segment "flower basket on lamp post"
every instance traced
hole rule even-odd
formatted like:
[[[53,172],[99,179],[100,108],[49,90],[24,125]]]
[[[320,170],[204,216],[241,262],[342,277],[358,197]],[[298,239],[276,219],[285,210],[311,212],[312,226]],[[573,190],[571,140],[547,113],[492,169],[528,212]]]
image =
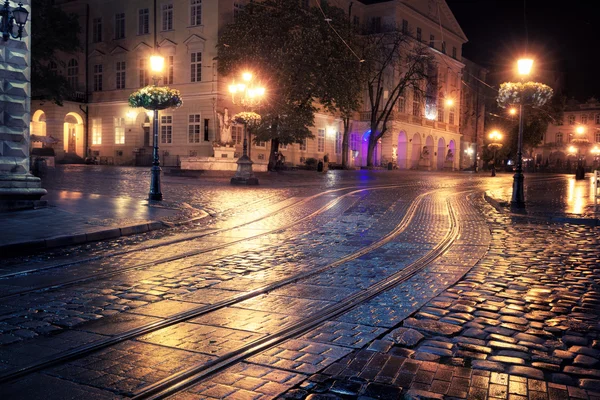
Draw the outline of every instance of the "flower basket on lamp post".
[[[160,177],[161,171],[159,158],[158,137],[158,111],[170,108],[179,108],[182,104],[181,94],[178,90],[167,87],[161,87],[157,86],[159,78],[154,78],[155,84],[153,85],[144,87],[136,91],[129,96],[129,105],[133,108],[142,108],[153,111],[153,163],[151,171],[151,178],[149,196],[149,200],[158,201],[162,201],[162,194],[160,186]]]
[[[524,177],[522,171],[523,122],[524,105],[529,105],[537,107],[543,106],[553,96],[553,90],[548,86],[544,84],[536,82],[507,82],[501,84],[497,99],[498,105],[502,108],[506,108],[515,105],[519,105],[519,129],[517,159],[517,164],[513,182],[513,190],[511,204],[516,207],[524,207],[525,203],[524,194]],[[533,63],[532,59],[520,59],[518,63],[519,74],[524,77],[530,74]]]

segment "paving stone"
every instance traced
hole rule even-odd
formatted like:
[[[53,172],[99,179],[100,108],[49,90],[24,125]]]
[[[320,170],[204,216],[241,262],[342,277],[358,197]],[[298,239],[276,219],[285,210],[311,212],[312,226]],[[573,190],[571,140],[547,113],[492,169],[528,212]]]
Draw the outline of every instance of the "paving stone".
[[[581,354],[579,354],[574,358],[573,363],[574,365],[586,368],[594,367],[595,366],[599,363],[598,359],[588,356]]]
[[[408,318],[402,323],[406,327],[421,330],[430,333],[447,336],[451,336],[458,333],[462,331],[462,327],[446,323],[436,321],[418,320],[412,318]]]
[[[393,340],[397,344],[401,346],[413,347],[420,341],[424,338],[424,335],[414,329],[406,328],[397,328],[384,337],[389,340]]]
[[[497,362],[485,360],[473,360],[471,366],[472,364],[472,368],[477,369],[496,372],[504,372],[505,370],[504,364]]]
[[[543,372],[537,369],[529,367],[518,365],[513,365],[508,368],[508,373],[511,374],[528,377],[528,378],[544,380],[544,376]]]

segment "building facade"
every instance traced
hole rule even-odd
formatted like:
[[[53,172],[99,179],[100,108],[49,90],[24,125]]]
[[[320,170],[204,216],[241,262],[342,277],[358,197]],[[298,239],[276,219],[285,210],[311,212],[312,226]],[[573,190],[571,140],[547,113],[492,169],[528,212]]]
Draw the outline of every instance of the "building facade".
[[[243,11],[245,1],[223,0],[204,1],[198,0],[129,0],[106,7],[104,0],[65,0],[59,3],[65,10],[79,14],[85,52],[63,56],[64,65],[56,66],[58,73],[64,74],[77,91],[63,107],[37,101],[32,103],[32,133],[52,136],[60,141],[56,147],[58,156],[69,154],[83,158],[94,157],[102,163],[121,165],[146,165],[150,162],[152,141],[152,119],[144,110],[129,108],[127,98],[134,91],[153,82],[148,58],[157,50],[165,59],[165,70],[160,84],[180,90],[184,103],[179,109],[159,111],[159,145],[163,165],[175,165],[181,157],[213,156],[213,143],[219,136],[218,115],[227,108],[231,116],[239,111],[232,103],[227,89],[231,79],[217,74],[216,46],[220,29],[234,21],[236,13]],[[436,90],[424,99],[409,89],[395,109],[387,133],[381,140],[375,154],[375,165],[395,164],[398,168],[457,169],[461,167],[461,118],[464,101],[462,89],[463,69],[461,50],[467,39],[444,0],[398,0],[369,4],[344,0],[335,5],[348,8],[352,22],[358,25],[400,27],[416,41],[429,46],[435,59]],[[279,147],[287,162],[300,165],[308,158],[322,159],[328,154],[330,162],[341,162],[342,122],[333,115],[317,113],[312,131],[314,137],[306,142]],[[357,112],[352,125],[349,160],[354,167],[366,166],[369,111]],[[270,143],[252,143],[251,156],[255,162],[267,162]],[[232,136],[237,152],[241,153],[242,127],[233,125]]]
[[[549,124],[548,128],[544,136],[543,143],[532,151],[532,158],[536,164],[547,165],[550,169],[563,170],[569,164],[574,166],[574,162],[578,159],[584,160],[586,167],[592,166],[596,168],[599,166],[600,146],[600,102],[594,97],[583,103],[579,103],[573,100],[569,101],[564,111],[562,120]]]
[[[462,61],[465,66],[463,73],[462,109],[460,125],[460,130],[462,137],[460,152],[461,159],[460,164],[461,169],[482,168],[481,156],[483,152],[484,140],[485,106],[485,94],[488,89],[485,82],[488,71],[475,63],[463,57]]]

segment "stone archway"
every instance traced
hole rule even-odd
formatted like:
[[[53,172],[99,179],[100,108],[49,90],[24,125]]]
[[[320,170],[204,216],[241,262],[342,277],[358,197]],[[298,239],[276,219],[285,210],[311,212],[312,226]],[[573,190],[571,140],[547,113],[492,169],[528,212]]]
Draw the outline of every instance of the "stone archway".
[[[30,125],[30,134],[37,136],[47,136],[46,113],[42,110],[38,110],[33,113]],[[39,148],[43,147],[43,143],[38,140],[31,140],[31,148]]]
[[[408,160],[408,140],[406,132],[400,131],[398,138],[397,159],[397,165],[399,169],[406,169]]]
[[[419,163],[422,149],[421,148],[421,137],[419,133],[415,133],[413,136],[411,143],[412,144],[411,155],[411,168],[416,169],[419,167]]]
[[[440,137],[438,141],[437,154],[437,166],[436,166],[438,170],[443,170],[444,168],[444,164],[446,156],[446,146],[445,141],[443,137]]]
[[[63,146],[65,152],[76,155],[83,158],[85,155],[83,125],[83,120],[81,116],[73,111],[66,114],[64,121]]]

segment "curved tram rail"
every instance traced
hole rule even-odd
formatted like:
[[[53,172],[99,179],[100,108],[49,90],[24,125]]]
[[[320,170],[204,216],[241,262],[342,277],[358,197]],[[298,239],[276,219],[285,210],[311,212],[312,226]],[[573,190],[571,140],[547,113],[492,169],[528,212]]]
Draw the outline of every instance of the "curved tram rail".
[[[205,305],[174,315],[163,320],[142,326],[105,339],[64,352],[60,356],[43,359],[36,363],[14,369],[0,376],[0,383],[9,381],[28,374],[75,359],[116,344],[142,336],[147,334],[209,313],[220,309],[234,305],[328,270],[358,258],[392,241],[408,228],[416,213],[417,208],[425,197],[439,190],[420,194],[413,200],[399,224],[390,232],[377,241],[331,263],[315,270],[298,274],[292,277],[232,297],[210,305]],[[311,317],[301,324],[305,329],[309,329],[319,323],[325,318],[331,318],[332,313],[339,314],[407,279],[418,272],[445,251],[458,234],[454,213],[448,205],[451,215],[450,221],[452,228],[444,240],[429,253],[401,271],[340,303],[331,306],[321,312],[317,316]],[[260,340],[235,352],[236,357],[243,353],[247,356],[248,346],[254,347],[252,354],[267,345],[272,345],[298,332],[300,328],[295,325],[285,329],[276,335],[271,335],[266,339]],[[232,355],[213,361],[211,371],[215,371],[233,362]],[[170,384],[176,381],[181,381],[181,376],[169,380]],[[149,389],[153,393],[157,391],[158,387],[154,385]],[[183,378],[188,382],[190,373]],[[271,342],[277,337],[281,338],[276,342]],[[225,358],[232,360],[225,364]]]

